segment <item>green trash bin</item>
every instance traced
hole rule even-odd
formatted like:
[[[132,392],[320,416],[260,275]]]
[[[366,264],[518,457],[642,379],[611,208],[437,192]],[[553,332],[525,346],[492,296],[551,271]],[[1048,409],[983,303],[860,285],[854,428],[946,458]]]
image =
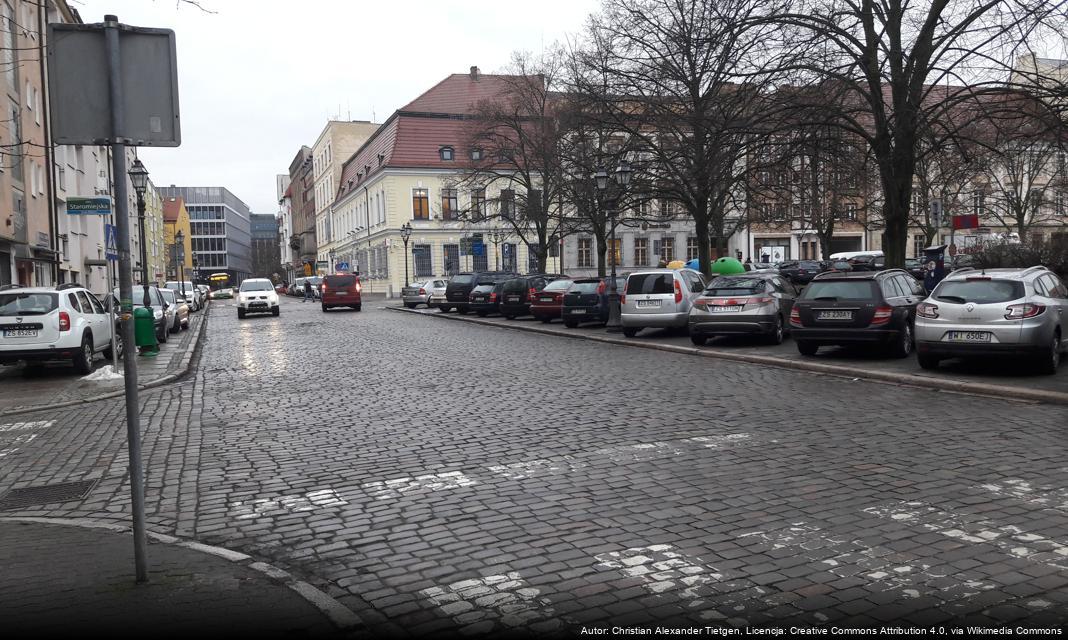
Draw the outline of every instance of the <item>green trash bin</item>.
[[[134,323],[135,343],[140,349],[140,356],[152,357],[156,356],[159,352],[154,323],[154,313],[151,309],[144,307],[137,307],[134,311],[133,315]]]
[[[745,266],[735,258],[731,257],[721,257],[713,262],[710,270],[712,274],[723,275],[733,275],[746,273]]]

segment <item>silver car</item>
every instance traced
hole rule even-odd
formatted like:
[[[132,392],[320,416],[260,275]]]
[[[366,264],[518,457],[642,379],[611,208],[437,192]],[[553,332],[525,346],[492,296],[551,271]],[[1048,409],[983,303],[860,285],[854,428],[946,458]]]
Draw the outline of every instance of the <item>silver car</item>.
[[[433,307],[446,302],[446,291],[448,283],[448,280],[434,280],[430,292],[428,306]]]
[[[768,269],[745,274],[718,276],[711,281],[701,297],[694,301],[694,305],[689,314],[689,331],[693,344],[704,345],[708,338],[723,335],[761,335],[774,345],[783,343],[785,329],[796,295],[795,287],[784,277]]]
[[[963,268],[954,271],[938,284],[930,296],[917,306],[915,325],[916,346],[920,365],[925,369],[936,369],[943,358],[1001,355],[1027,355],[1040,373],[1055,374],[1068,340],[1068,286],[1046,267],[1036,266],[1025,269],[985,269]]]
[[[686,268],[673,270],[661,268],[635,272],[628,276],[621,301],[621,320],[624,335],[631,338],[644,328],[687,328],[689,315],[694,300],[700,297],[707,284],[700,272]]]
[[[412,283],[408,286],[402,289],[402,300],[405,306],[409,308],[414,308],[421,304],[425,304],[429,307],[434,288],[441,289],[443,298],[447,281],[441,280],[427,280]]]

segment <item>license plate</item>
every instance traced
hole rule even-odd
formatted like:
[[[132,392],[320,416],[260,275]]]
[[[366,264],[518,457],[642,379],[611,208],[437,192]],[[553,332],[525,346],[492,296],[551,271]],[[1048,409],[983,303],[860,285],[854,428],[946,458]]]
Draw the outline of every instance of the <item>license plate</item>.
[[[952,331],[947,334],[948,341],[957,342],[966,342],[987,343],[991,342],[991,334],[988,332],[974,332]]]
[[[510,303],[517,303],[521,300],[519,296],[509,296],[506,300]]]
[[[5,338],[30,337],[38,337],[38,330],[18,329],[13,330],[4,330],[3,334]]]
[[[481,297],[478,297],[473,300],[476,302],[485,302],[486,299]]]
[[[822,311],[817,314],[817,320],[852,320],[853,315],[851,311]]]
[[[555,300],[551,297],[541,297],[540,300],[542,302],[552,302]]]
[[[636,308],[659,308],[661,305],[661,300],[636,300]]]
[[[709,307],[711,312],[715,313],[719,313],[738,312],[742,311],[743,307],[739,305],[732,306],[713,306]]]
[[[573,315],[577,315],[584,314],[588,313],[586,309],[574,309],[569,312]]]

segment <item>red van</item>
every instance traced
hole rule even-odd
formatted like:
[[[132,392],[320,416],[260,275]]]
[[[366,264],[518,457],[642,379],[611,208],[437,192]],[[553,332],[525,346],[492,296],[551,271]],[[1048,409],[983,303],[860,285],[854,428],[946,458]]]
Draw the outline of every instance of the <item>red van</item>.
[[[357,276],[349,274],[324,275],[321,286],[321,305],[324,312],[334,306],[346,306],[358,311],[362,308],[361,293],[362,287]]]

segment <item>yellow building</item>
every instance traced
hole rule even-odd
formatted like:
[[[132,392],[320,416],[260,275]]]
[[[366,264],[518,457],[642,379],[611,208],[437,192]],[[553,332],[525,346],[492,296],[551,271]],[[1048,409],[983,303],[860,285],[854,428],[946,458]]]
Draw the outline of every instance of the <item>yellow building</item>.
[[[179,263],[176,259],[176,254],[183,255],[184,259],[181,264],[184,280],[193,280],[193,267],[192,260],[190,219],[184,200],[179,197],[166,197],[163,202],[163,215],[165,231],[165,253],[167,262],[166,267],[167,280],[177,280],[179,275]],[[183,237],[183,251],[176,251],[176,236],[179,231]]]

